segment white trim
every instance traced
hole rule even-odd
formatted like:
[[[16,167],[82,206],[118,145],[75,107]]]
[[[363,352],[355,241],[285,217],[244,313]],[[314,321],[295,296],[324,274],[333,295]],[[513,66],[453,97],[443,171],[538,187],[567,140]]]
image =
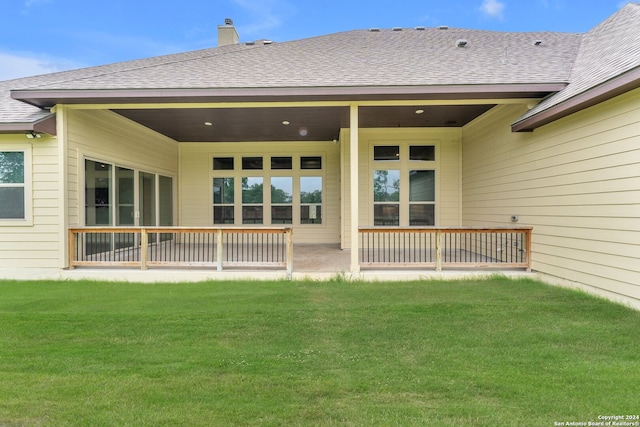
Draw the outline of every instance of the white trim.
[[[13,219],[5,218],[0,218],[0,227],[20,227],[33,226],[33,149],[32,144],[28,143],[19,143],[17,144],[0,144],[0,151],[5,152],[21,152],[24,154],[23,163],[24,182],[22,184],[18,183],[8,184],[0,184],[0,187],[12,188],[17,187],[24,188],[24,218],[17,218]]]
[[[372,185],[374,170],[398,170],[400,174],[400,193],[398,202],[388,202],[388,204],[396,203],[400,206],[399,217],[399,226],[409,226],[409,207],[412,203],[409,198],[410,178],[409,173],[413,170],[434,170],[434,202],[422,202],[422,204],[434,204],[434,226],[439,225],[441,217],[440,210],[441,205],[440,200],[441,187],[440,170],[440,149],[441,139],[428,139],[404,138],[394,139],[372,139],[368,141],[368,152],[369,166],[367,170],[367,181],[368,225],[374,226],[374,205],[383,203],[374,201]],[[435,156],[433,161],[410,160],[410,146],[434,146]],[[374,150],[375,146],[399,146],[399,158],[395,160],[374,160]],[[416,201],[412,204],[421,204]]]
[[[263,226],[285,226],[302,227],[308,229],[328,228],[328,223],[326,215],[327,209],[327,162],[328,156],[326,151],[298,152],[286,155],[265,153],[248,154],[225,151],[209,152],[209,202],[208,207],[209,225],[226,225],[224,224],[214,224],[213,211],[213,178],[234,178],[234,224],[225,224],[229,225],[242,226],[242,178],[263,178],[263,202],[259,204],[250,204],[246,206],[263,206]],[[300,218],[301,206],[309,204],[300,202],[300,180],[304,177],[320,177],[322,181],[322,222],[315,224],[302,224]],[[271,207],[275,206],[271,203],[271,180],[275,177],[292,177],[292,224],[272,224]],[[292,157],[292,169],[271,169],[270,157]],[[220,158],[230,157],[234,159],[234,170],[213,170],[213,161],[215,157]],[[263,157],[263,168],[247,170],[242,169],[242,157]],[[301,169],[300,164],[302,157],[320,157],[322,165],[320,169]],[[228,206],[231,204],[219,204],[218,206]],[[278,206],[289,206],[285,204],[274,204]]]

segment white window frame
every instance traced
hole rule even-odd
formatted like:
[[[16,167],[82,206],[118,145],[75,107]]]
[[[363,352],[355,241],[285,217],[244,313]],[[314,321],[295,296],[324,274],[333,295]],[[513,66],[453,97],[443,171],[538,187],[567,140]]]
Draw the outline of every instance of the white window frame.
[[[399,227],[409,227],[410,217],[409,212],[411,204],[434,204],[434,225],[437,226],[439,222],[438,208],[439,204],[439,140],[404,140],[373,140],[369,142],[369,165],[367,189],[369,196],[369,222],[373,227],[374,221],[374,204],[399,204]],[[400,170],[400,195],[398,202],[374,202],[373,179],[376,170]],[[409,175],[411,170],[433,170],[435,182],[435,196],[433,202],[411,202],[409,197],[410,187],[410,179]],[[431,161],[415,160],[410,160],[410,146],[433,146],[435,150],[435,160]],[[399,160],[375,160],[374,151],[375,146],[399,146]]]
[[[0,218],[0,227],[19,226],[33,226],[33,195],[32,172],[32,144],[13,144],[11,145],[0,145],[0,151],[5,152],[22,152],[24,155],[24,182],[21,184],[12,183],[8,184],[0,184],[0,187],[11,188],[19,187],[24,188],[24,218]]]
[[[172,219],[175,226],[177,209],[176,208],[176,178],[174,174],[168,173],[158,170],[154,171],[149,169],[132,166],[115,161],[108,161],[92,156],[82,156],[80,166],[81,175],[80,194],[80,216],[81,224],[86,225],[86,180],[85,165],[87,160],[99,163],[109,164],[112,168],[112,172],[110,184],[113,192],[112,196],[113,200],[111,204],[111,223],[103,227],[116,227],[117,219],[117,214],[116,210],[118,206],[115,192],[117,187],[116,178],[116,168],[120,167],[134,171],[134,226],[140,226],[140,203],[139,199],[140,193],[139,185],[140,173],[146,173],[154,176],[155,182],[155,222],[154,226],[158,226],[160,219],[160,188],[159,183],[160,175],[172,179]]]
[[[326,153],[316,152],[289,154],[274,153],[270,154],[252,155],[223,152],[210,153],[209,194],[209,224],[216,226],[224,224],[214,224],[213,211],[213,178],[234,178],[234,226],[247,226],[242,221],[242,177],[263,177],[263,183],[263,221],[262,226],[290,226],[312,228],[326,227],[326,158]],[[300,177],[322,177],[322,203],[316,205],[321,205],[322,217],[322,222],[314,224],[302,224],[300,218],[301,205],[300,196]],[[288,177],[292,178],[293,199],[291,204],[286,206],[292,206],[292,224],[272,224],[271,206],[285,206],[284,204],[272,204],[271,197],[271,181],[272,177]],[[263,168],[259,170],[242,170],[242,157],[263,157]],[[234,170],[213,170],[213,158],[229,158],[234,157]],[[271,157],[292,157],[292,169],[271,169]],[[301,169],[300,162],[302,157],[321,157],[322,167],[318,169]]]

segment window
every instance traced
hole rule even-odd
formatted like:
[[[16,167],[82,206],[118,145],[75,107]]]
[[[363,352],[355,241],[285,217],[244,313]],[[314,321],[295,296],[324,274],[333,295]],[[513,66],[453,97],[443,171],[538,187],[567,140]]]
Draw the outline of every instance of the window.
[[[213,178],[213,214],[214,224],[234,224],[234,178]]]
[[[375,170],[373,176],[374,206],[374,225],[389,226],[398,226],[400,223],[400,170]]]
[[[271,157],[271,169],[274,170],[291,170],[292,168],[292,158],[290,157]]]
[[[300,224],[322,224],[322,198],[323,180],[321,176],[306,176],[300,178]]]
[[[373,164],[372,177],[373,205],[373,224],[377,226],[430,226],[435,225],[436,181],[436,153],[434,145],[419,145],[404,144],[400,145],[385,145],[373,146]]]
[[[400,157],[400,146],[374,146],[374,161],[398,161]]]
[[[232,157],[214,157],[213,162],[213,169],[216,170],[233,170],[234,168],[234,158]]]
[[[262,170],[263,168],[263,158],[261,157],[243,157],[242,160],[242,169],[245,170]]]
[[[409,147],[410,149],[410,160],[415,161],[435,161],[435,147],[431,145],[425,146],[415,146],[413,145]]]
[[[435,170],[411,170],[409,173],[410,184],[409,195],[409,225],[414,226],[431,226],[435,224]]]
[[[263,196],[264,192],[263,183],[263,177],[242,177],[242,224],[263,224]]]
[[[307,169],[318,169],[316,170],[322,169],[322,158],[319,156],[302,156],[300,160],[300,168],[304,170]]]
[[[25,151],[0,151],[0,220],[22,220],[27,219],[27,200],[25,164]]]
[[[322,156],[261,156],[213,157],[213,167],[211,177],[213,185],[213,224],[227,224],[314,225],[323,223],[323,195]],[[236,169],[229,169],[234,163],[235,158]],[[234,190],[239,196],[234,198]]]
[[[271,212],[272,224],[293,224],[293,177],[271,177]]]

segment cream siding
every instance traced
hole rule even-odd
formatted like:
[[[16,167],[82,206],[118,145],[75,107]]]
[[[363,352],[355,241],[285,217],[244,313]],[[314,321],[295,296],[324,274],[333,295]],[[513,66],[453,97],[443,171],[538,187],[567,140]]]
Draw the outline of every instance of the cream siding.
[[[295,243],[338,243],[340,239],[339,231],[340,219],[340,186],[339,149],[337,143],[308,141],[303,143],[283,142],[201,143],[180,143],[180,197],[179,204],[181,224],[185,226],[213,226],[213,157],[235,157],[235,174],[240,168],[240,160],[242,156],[263,156],[265,168],[261,171],[247,171],[246,176],[265,176],[269,174],[268,167],[271,156],[292,156],[295,162],[299,162],[300,156],[323,156],[323,170],[307,170],[301,173],[308,176],[323,176],[323,224],[300,225],[297,213],[297,209],[294,204],[293,234]],[[300,175],[283,170],[274,171],[273,175],[299,177]],[[241,202],[236,198],[236,204]]]
[[[82,197],[84,184],[82,174],[84,170],[83,161],[88,158],[111,163],[121,166],[146,172],[159,173],[174,178],[174,188],[177,187],[178,165],[178,144],[173,140],[126,119],[112,112],[103,110],[71,110],[66,110],[68,131],[67,136],[69,226],[82,225],[83,211],[83,202]]]
[[[359,137],[359,226],[373,226],[373,198],[372,181],[374,166],[373,161],[372,146],[376,144],[385,145],[395,144],[405,146],[423,144],[433,144],[436,148],[436,226],[460,226],[461,206],[460,190],[461,182],[460,158],[461,148],[461,135],[459,129],[430,128],[383,128],[379,129],[360,129]],[[348,171],[349,165],[349,131],[343,129],[341,134],[343,181],[342,189],[344,201],[350,200]],[[350,235],[349,206],[345,203],[343,215],[344,220],[342,226],[342,248],[348,248]]]
[[[538,129],[531,133],[510,133],[509,124],[525,111],[515,107],[497,107],[463,129],[463,225],[509,225],[511,215],[519,215],[518,225],[530,225],[534,227],[532,255],[533,269],[557,277],[623,296],[640,300],[640,178],[640,89],[629,93]]]
[[[0,135],[0,151],[10,149],[28,150],[31,154],[30,164],[25,165],[26,179],[30,180],[31,192],[26,194],[28,199],[26,208],[31,210],[31,219],[27,221],[0,221],[0,268],[27,268],[31,267],[50,268],[56,268],[60,267],[58,246],[59,238],[59,226],[60,216],[58,208],[58,188],[57,183],[61,174],[57,167],[57,142],[56,138],[45,136],[39,139],[27,140],[23,134],[17,135]]]

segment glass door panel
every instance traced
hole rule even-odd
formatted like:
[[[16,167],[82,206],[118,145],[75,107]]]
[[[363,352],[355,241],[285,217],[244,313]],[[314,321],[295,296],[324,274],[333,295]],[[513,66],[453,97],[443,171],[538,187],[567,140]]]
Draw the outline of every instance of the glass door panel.
[[[139,172],[139,210],[140,214],[139,223],[140,226],[156,226],[156,183],[155,174],[151,174],[143,172]],[[149,243],[156,243],[156,234],[149,234]]]

